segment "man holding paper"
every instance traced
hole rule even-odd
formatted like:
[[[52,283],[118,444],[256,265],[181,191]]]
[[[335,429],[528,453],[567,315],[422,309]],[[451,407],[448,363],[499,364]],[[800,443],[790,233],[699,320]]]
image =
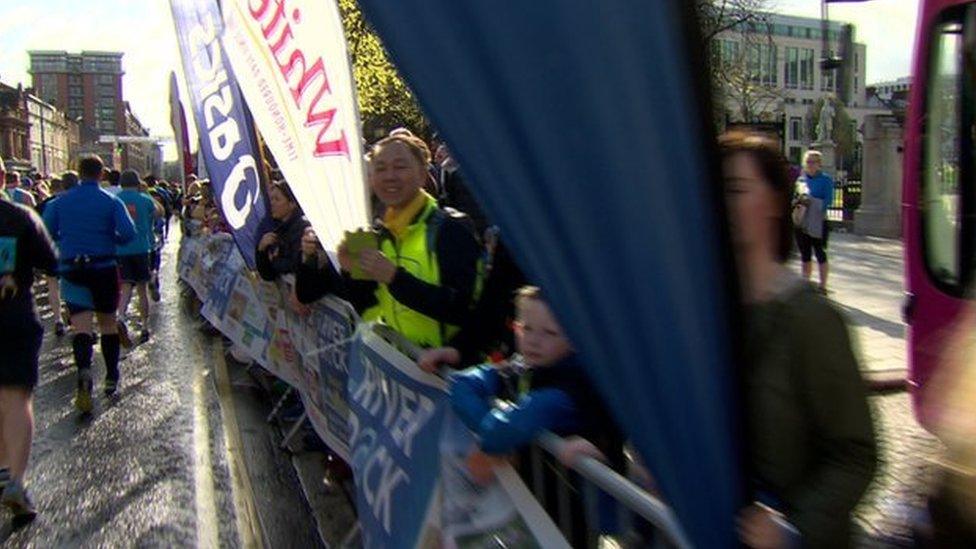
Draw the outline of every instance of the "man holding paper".
[[[427,179],[426,167],[431,159],[429,149],[419,138],[398,134],[381,140],[374,147],[369,169],[371,189],[387,208],[378,230],[349,232],[337,253],[343,273],[336,273],[322,253],[314,232],[307,230],[302,243],[303,261],[296,271],[296,292],[299,300],[308,303],[327,293],[337,294],[351,302],[366,320],[379,320],[389,325],[416,344],[425,347],[438,347],[454,343],[472,311],[482,284],[482,250],[472,230],[461,216],[438,207],[435,199],[421,189]]]

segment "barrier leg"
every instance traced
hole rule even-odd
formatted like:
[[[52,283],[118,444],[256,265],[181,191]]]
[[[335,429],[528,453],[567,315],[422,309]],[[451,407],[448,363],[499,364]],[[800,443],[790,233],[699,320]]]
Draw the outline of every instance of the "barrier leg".
[[[290,451],[290,444],[292,440],[298,433],[308,419],[308,415],[306,410],[291,428],[279,446],[280,449]]]
[[[288,387],[281,397],[276,403],[270,413],[266,419],[267,423],[272,423],[277,419],[280,412],[288,398],[290,397],[294,389],[292,387]]]
[[[357,521],[353,526],[349,533],[342,540],[338,546],[343,549],[361,547],[362,545],[362,540],[360,539],[361,529],[360,523]]]

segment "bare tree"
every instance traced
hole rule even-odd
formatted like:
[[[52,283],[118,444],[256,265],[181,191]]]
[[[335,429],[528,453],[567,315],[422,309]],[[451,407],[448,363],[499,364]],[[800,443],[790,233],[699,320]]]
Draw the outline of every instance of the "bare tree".
[[[702,51],[707,52],[708,71],[711,77],[714,115],[717,126],[722,127],[725,122],[727,104],[732,103],[735,107],[732,117],[747,122],[753,121],[759,114],[767,112],[784,99],[785,93],[763,79],[762,67],[757,65],[754,55],[762,44],[772,42],[769,24],[770,0],[694,0],[700,28]],[[722,52],[720,37],[733,34],[738,45],[738,52]]]

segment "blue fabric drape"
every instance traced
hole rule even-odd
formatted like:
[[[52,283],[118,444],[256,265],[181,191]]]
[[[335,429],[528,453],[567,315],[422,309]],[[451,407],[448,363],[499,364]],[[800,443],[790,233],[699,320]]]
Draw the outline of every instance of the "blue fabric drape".
[[[727,262],[723,261],[722,231],[705,144],[703,110],[692,71],[704,69],[701,59],[693,57],[681,0],[619,0],[598,2],[578,0],[502,0],[483,2],[451,0],[358,0],[428,114],[449,143],[477,197],[530,277],[541,285],[589,367],[595,385],[645,459],[694,544],[703,548],[735,545],[734,516],[741,501],[741,472],[737,447]]]

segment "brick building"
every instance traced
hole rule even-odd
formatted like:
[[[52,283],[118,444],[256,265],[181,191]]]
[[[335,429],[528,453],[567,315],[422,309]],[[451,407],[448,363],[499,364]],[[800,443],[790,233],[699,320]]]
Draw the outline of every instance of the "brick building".
[[[33,87],[39,97],[67,114],[70,119],[80,119],[80,152],[98,154],[109,164],[113,164],[113,146],[97,142],[101,135],[126,135],[126,107],[123,99],[122,80],[122,52],[84,51],[78,54],[61,51],[30,51],[30,71]]]

